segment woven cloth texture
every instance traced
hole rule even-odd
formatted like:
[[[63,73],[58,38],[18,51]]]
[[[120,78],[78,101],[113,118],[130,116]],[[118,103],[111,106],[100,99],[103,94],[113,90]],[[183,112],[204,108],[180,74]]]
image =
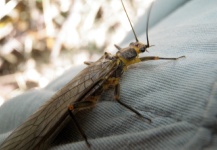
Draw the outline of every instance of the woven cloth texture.
[[[99,103],[92,109],[81,111],[76,114],[76,117],[86,134],[93,149],[105,150],[116,149],[163,149],[167,150],[180,149],[204,149],[206,150],[217,149],[217,45],[217,0],[191,0],[178,8],[160,22],[151,28],[149,32],[150,44],[156,46],[149,48],[149,53],[145,53],[140,56],[178,57],[184,55],[187,57],[175,61],[169,60],[161,60],[144,62],[133,65],[123,74],[120,83],[121,87],[120,96],[122,101],[136,109],[143,115],[152,119],[153,123],[149,124],[144,120],[140,118],[130,111],[121,106],[113,100],[113,90],[106,91],[102,95]],[[0,143],[20,124],[41,105],[59,89],[67,83],[79,71],[84,67],[73,68],[41,90],[36,90],[30,91],[12,99],[3,105],[0,109]],[[87,149],[87,146],[72,120],[49,147],[53,150],[80,149]],[[145,32],[138,38],[142,42],[146,42]],[[126,47],[128,43],[123,43],[120,47]]]

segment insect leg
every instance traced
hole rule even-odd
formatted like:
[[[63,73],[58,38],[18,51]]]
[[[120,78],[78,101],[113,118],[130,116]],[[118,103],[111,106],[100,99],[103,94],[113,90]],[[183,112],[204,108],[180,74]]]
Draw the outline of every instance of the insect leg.
[[[186,57],[185,56],[181,56],[176,58],[167,58],[155,56],[147,56],[149,57],[144,57],[138,58],[142,61],[146,61],[153,60],[176,60],[182,58]]]
[[[115,84],[115,91],[114,89],[115,99],[116,101],[123,106],[133,112],[140,117],[145,118],[148,122],[149,123],[153,122],[151,121],[152,120],[148,118],[143,116],[136,110],[130,106],[126,104],[121,101],[120,100],[120,86],[119,82],[116,86]]]
[[[86,65],[90,65],[94,62],[88,61],[84,61],[84,64]]]
[[[123,49],[119,46],[115,44],[113,45],[119,50]]]
[[[95,98],[94,100],[90,99],[91,100],[88,100],[77,102],[73,104],[70,104],[68,107],[68,109],[72,111],[77,110],[79,110],[89,108],[95,105],[96,103]]]
[[[83,130],[79,124],[77,120],[74,115],[70,109],[68,109],[69,114],[73,120],[75,124],[82,136],[84,138],[87,145],[89,147],[92,145],[88,142],[87,137]]]
[[[96,96],[92,96],[94,97],[89,97],[89,99],[85,101],[81,101],[73,104],[70,104],[68,107],[69,116],[70,115],[72,119],[75,123],[76,126],[84,139],[88,147],[90,147],[91,146],[87,139],[87,137],[85,133],[79,124],[76,118],[72,112],[72,111],[77,110],[88,108],[89,108],[95,105],[97,101],[98,97]]]

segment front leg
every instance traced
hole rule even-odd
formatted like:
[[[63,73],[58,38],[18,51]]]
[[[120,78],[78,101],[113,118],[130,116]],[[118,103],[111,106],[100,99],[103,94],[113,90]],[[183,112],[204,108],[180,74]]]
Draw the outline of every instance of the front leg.
[[[167,58],[155,56],[147,56],[149,57],[143,57],[139,58],[141,62],[142,61],[156,60],[176,60],[182,58],[186,57],[185,56],[181,56],[176,58]]]

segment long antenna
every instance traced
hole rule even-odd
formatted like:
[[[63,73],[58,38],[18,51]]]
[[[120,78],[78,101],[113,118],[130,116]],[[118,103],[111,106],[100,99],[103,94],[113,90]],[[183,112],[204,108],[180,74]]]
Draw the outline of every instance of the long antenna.
[[[123,7],[129,22],[133,31],[136,41],[136,42],[140,42],[139,41],[137,37],[131,22],[126,10],[122,0],[121,0],[122,4]]]
[[[146,28],[146,33],[147,43],[147,47],[150,47],[149,43],[148,34],[148,29],[149,23],[150,13],[154,2],[152,2],[148,11],[147,17]]]

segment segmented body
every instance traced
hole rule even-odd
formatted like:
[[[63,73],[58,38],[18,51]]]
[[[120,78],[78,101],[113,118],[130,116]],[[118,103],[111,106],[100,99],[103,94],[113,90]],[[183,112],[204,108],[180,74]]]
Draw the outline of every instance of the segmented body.
[[[78,101],[82,101],[86,100],[89,96],[93,95],[98,89],[102,88],[102,86],[106,81],[113,73],[117,69],[118,65],[116,60],[112,60],[106,57],[108,55],[103,55],[99,60],[95,62],[88,66],[83,70],[64,87],[60,90],[52,97],[45,104],[39,108],[39,110],[29,117],[27,121],[26,121],[20,126],[5,140],[1,146],[1,150],[15,150],[13,149],[19,150],[40,149],[45,148],[50,141],[56,136],[69,120],[67,110],[67,106]]]
[[[143,116],[137,111],[131,107],[120,101],[120,88],[119,79],[124,71],[126,70],[129,65],[141,62],[141,61],[160,60],[176,60],[185,56],[174,58],[167,58],[155,56],[139,57],[139,54],[145,52],[150,47],[148,37],[148,33],[146,32],[147,39],[147,45],[139,42],[133,29],[131,22],[129,20],[137,42],[130,43],[128,47],[122,48],[116,45],[114,46],[119,50],[114,56],[106,52],[98,61],[91,63],[87,63],[89,66],[82,71],[66,85],[53,96],[47,103],[40,107],[40,109],[31,116],[6,139],[3,143],[0,148],[2,150],[15,150],[44,149],[55,137],[67,123],[69,120],[69,115],[74,118],[71,112],[77,110],[94,106],[101,93],[111,85],[114,86],[115,96],[115,100],[120,104],[126,108],[130,110],[139,116],[145,118],[149,123],[153,122],[148,118]],[[82,131],[81,133],[85,140],[87,145],[90,146],[89,142],[87,140],[86,136]],[[149,9],[148,18],[149,18],[151,9]],[[147,25],[146,31],[148,30],[148,20]],[[124,7],[123,3],[121,0],[123,7]]]

